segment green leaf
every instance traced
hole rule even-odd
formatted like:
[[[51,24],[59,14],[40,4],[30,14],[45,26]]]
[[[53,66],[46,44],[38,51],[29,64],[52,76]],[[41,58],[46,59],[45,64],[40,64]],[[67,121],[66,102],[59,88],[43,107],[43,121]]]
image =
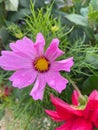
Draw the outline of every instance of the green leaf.
[[[0,0],[0,2],[1,4],[3,0]]]
[[[19,0],[6,0],[4,1],[5,3],[5,7],[7,11],[17,11],[18,10]]]
[[[91,0],[90,4],[93,8],[93,9],[98,11],[98,0]]]
[[[94,35],[97,42],[98,42],[98,34],[96,34]]]
[[[4,8],[3,4],[0,4],[0,27],[1,27],[5,24],[6,12]]]
[[[98,11],[93,11],[93,12],[88,14],[88,18],[94,21],[94,20],[98,20]]]
[[[1,29],[0,27],[0,36],[2,40],[3,43],[8,43],[8,39],[9,35],[6,29],[6,27],[2,27]]]
[[[5,114],[5,112],[3,108],[1,111],[0,109],[0,121],[2,119]]]
[[[20,0],[19,2],[21,3],[19,4],[20,6],[29,8],[30,4],[30,1],[26,0]]]
[[[84,26],[88,26],[88,23],[87,18],[80,15],[74,14],[69,14],[65,16],[68,20],[78,25]]]
[[[10,21],[18,21],[20,18],[22,21],[22,17],[23,18],[31,13],[30,10],[31,9],[24,8],[23,9],[19,9],[18,12],[14,13],[11,15],[10,16]]]
[[[92,75],[94,76],[91,76],[85,80],[81,88],[83,94],[89,94],[95,89],[97,89],[98,91],[98,76]]]
[[[96,69],[98,69],[98,54],[93,53],[93,50],[90,51],[92,52],[87,52],[86,56],[85,57],[85,62],[86,62]]]
[[[88,14],[88,18],[92,20],[93,21],[94,21],[98,20],[98,0],[91,0],[91,1],[88,8],[89,10]]]
[[[80,13],[85,17],[89,16],[88,15],[88,7],[84,8],[82,8],[80,9]]]

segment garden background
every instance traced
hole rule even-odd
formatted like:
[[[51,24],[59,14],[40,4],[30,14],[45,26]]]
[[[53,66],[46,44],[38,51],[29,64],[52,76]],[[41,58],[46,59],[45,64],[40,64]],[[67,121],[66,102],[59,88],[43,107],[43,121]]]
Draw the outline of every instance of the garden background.
[[[47,86],[44,93],[44,97],[42,101],[38,100],[38,101],[33,100],[29,94],[33,84],[23,89],[14,88],[11,83],[8,79],[12,72],[10,71],[6,71],[0,68],[0,111],[1,129],[8,130],[52,130],[60,124],[54,122],[45,114],[44,109],[53,109],[50,100],[50,92],[71,104],[71,97],[73,90],[73,85],[76,84],[80,90],[82,94],[89,95],[94,89],[98,89],[98,0],[39,0],[0,0],[0,55],[2,50],[9,50],[9,43],[13,42],[26,36],[30,38],[35,41],[36,36],[40,31],[44,35],[46,42],[46,48],[54,37],[60,40],[59,48],[66,53],[59,59],[62,59],[70,57],[74,57],[74,64],[72,68],[70,73],[66,73],[62,71],[61,74],[69,80],[69,82],[65,90],[60,94]],[[4,117],[8,116],[7,119]],[[2,124],[4,128],[2,128]],[[4,122],[1,121],[4,120]]]

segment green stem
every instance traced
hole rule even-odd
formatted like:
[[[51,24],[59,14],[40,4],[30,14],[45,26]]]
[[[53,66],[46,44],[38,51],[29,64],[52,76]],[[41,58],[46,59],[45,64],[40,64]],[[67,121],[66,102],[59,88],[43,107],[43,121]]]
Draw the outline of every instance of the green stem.
[[[82,97],[82,95],[79,89],[75,83],[72,79],[69,79],[70,82],[75,90],[77,90],[80,97]]]

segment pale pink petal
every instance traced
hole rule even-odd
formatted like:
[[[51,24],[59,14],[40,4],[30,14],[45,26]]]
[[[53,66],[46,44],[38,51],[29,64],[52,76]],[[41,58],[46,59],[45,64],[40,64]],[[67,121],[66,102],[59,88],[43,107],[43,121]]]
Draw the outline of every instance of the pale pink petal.
[[[20,89],[28,86],[32,84],[34,81],[37,75],[37,72],[32,69],[20,69],[22,70],[18,70],[15,72],[14,73],[14,74],[8,79],[14,83],[12,85],[15,87],[21,88]]]
[[[36,37],[36,41],[34,46],[36,50],[36,51],[38,54],[38,56],[42,56],[44,53],[45,40],[43,35],[40,33],[38,33]]]
[[[27,59],[29,58],[20,56],[13,52],[9,51],[2,51],[2,56],[0,58],[0,66],[3,68],[7,70],[15,70],[25,68],[32,68],[33,64],[32,66],[32,59]]]
[[[74,90],[72,96],[72,104],[78,106],[79,104],[79,94],[77,90]]]
[[[59,42],[59,40],[57,39],[53,39],[51,43],[50,44],[50,45],[47,49],[45,55],[48,60],[49,58],[49,61],[53,61],[57,58],[63,54],[64,54],[64,52],[58,48]]]
[[[79,118],[77,117],[71,130],[94,130],[92,122],[88,119],[82,118],[84,117]]]
[[[46,113],[50,116],[52,120],[59,122],[63,121],[63,120],[58,114],[56,111],[49,110],[45,110]]]
[[[54,105],[56,108],[56,110],[59,116],[64,120],[68,120],[73,118],[77,115],[78,116],[82,116],[82,114],[83,114],[81,110],[78,110],[74,108],[74,107],[67,103],[58,98],[51,95],[51,100]]]
[[[30,93],[30,94],[33,98],[34,100],[38,100],[38,99],[42,100],[43,98],[44,91],[46,83],[45,79],[44,74],[39,74],[37,78],[33,88],[31,92]]]
[[[70,70],[74,63],[73,61],[73,57],[69,58],[65,60],[55,61],[51,63],[52,65],[51,66],[51,70],[58,71],[63,70],[69,72],[70,72]]]
[[[58,72],[51,71],[47,72],[45,76],[46,80],[46,81],[50,87],[54,89],[60,93],[62,92],[62,89],[63,91],[66,87],[67,82],[68,84],[68,80],[63,77],[59,74],[59,72]]]
[[[26,37],[22,38],[24,39],[18,40],[17,39],[16,43],[10,43],[10,47],[13,51],[19,55],[24,56],[25,58],[25,56],[29,58],[34,59],[35,56],[37,56],[37,53],[34,47],[34,44],[32,40]]]

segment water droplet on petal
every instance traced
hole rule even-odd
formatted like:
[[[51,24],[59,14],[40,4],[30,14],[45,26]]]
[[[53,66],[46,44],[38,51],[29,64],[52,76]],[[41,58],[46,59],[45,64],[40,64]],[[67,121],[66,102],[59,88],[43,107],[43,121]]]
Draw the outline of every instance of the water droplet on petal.
[[[54,86],[55,85],[55,81],[53,80],[51,80],[50,83],[51,86]]]
[[[20,82],[20,79],[17,79],[17,82]]]
[[[31,80],[29,80],[28,83],[31,83]]]

